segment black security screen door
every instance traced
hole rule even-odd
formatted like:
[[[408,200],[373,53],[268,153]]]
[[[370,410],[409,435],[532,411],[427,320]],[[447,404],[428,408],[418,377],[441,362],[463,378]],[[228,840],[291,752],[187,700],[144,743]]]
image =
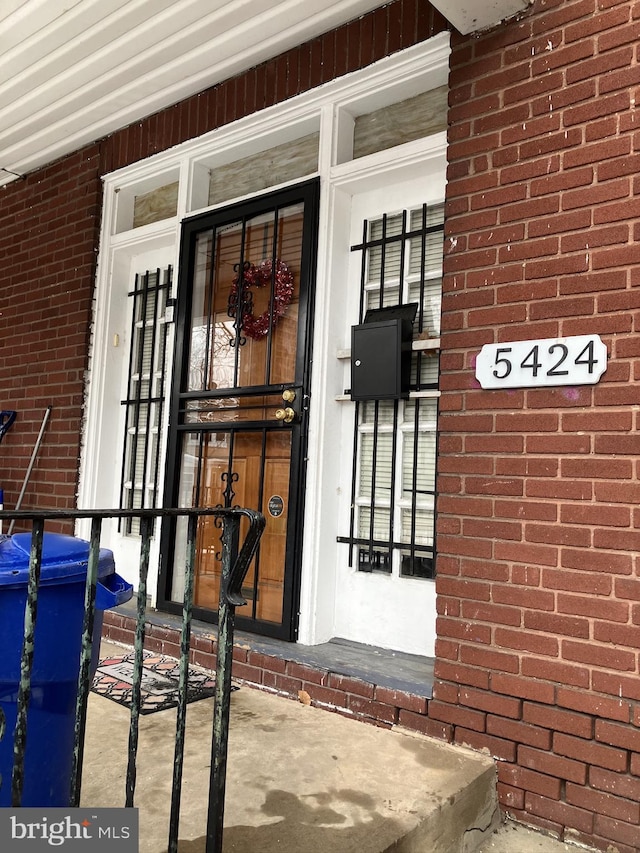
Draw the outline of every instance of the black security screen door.
[[[183,225],[177,315],[177,338],[165,504],[173,506],[240,506],[261,510],[267,521],[258,553],[250,569],[243,592],[249,604],[237,610],[238,626],[250,631],[295,640],[297,625],[306,434],[309,398],[310,328],[318,212],[319,183],[315,181],[188,220]],[[218,604],[221,557],[220,531],[213,518],[202,519],[198,528],[195,617],[213,621]],[[185,552],[186,525],[164,530],[160,576],[161,606],[169,610],[180,610],[184,581],[184,567],[178,555]]]

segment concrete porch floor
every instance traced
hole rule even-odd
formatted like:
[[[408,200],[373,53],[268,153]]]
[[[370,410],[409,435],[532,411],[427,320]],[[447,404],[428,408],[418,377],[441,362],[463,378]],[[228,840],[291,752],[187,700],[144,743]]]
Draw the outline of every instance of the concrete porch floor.
[[[385,730],[244,685],[232,694],[224,841],[224,853],[435,853],[559,853],[578,849],[511,824],[498,830],[494,762],[489,758],[405,730]],[[141,716],[135,801],[140,811],[140,853],[166,853],[175,737],[175,709]],[[124,805],[129,711],[112,700],[90,694],[82,792],[82,805],[97,807]],[[213,699],[197,701],[188,705],[179,853],[204,853],[208,795]],[[121,653],[123,648],[103,641],[101,656]]]

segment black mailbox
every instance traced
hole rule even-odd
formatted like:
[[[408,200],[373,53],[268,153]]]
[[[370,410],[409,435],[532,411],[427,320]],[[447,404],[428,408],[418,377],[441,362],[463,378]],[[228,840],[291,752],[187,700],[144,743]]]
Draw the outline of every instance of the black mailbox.
[[[351,355],[351,400],[394,399],[409,396],[412,330],[418,303],[411,303],[376,309],[367,310],[363,324],[352,327]]]

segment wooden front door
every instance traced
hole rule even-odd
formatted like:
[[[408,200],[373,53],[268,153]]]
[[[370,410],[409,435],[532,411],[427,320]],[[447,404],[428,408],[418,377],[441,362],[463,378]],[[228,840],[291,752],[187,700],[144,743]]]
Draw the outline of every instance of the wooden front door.
[[[249,630],[295,640],[298,598],[306,432],[309,398],[309,335],[319,188],[316,181],[187,220],[183,228],[177,322],[177,356],[172,407],[167,503],[180,506],[242,506],[260,510],[267,520],[259,551],[251,567],[243,592],[249,604],[238,611],[238,625]],[[213,619],[218,605],[220,570],[220,530],[210,518],[200,522],[194,604],[198,618]],[[184,571],[176,564],[165,567],[165,603],[170,610],[181,598]],[[185,532],[179,523],[166,541],[169,553],[182,554]]]

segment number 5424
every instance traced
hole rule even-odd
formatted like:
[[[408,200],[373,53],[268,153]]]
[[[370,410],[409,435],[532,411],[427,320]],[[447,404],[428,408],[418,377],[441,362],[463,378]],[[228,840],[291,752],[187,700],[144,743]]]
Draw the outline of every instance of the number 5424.
[[[598,335],[583,335],[562,338],[518,341],[484,345],[476,360],[476,376],[482,388],[548,387],[552,386],[592,384],[597,383],[607,367],[607,348]]]

